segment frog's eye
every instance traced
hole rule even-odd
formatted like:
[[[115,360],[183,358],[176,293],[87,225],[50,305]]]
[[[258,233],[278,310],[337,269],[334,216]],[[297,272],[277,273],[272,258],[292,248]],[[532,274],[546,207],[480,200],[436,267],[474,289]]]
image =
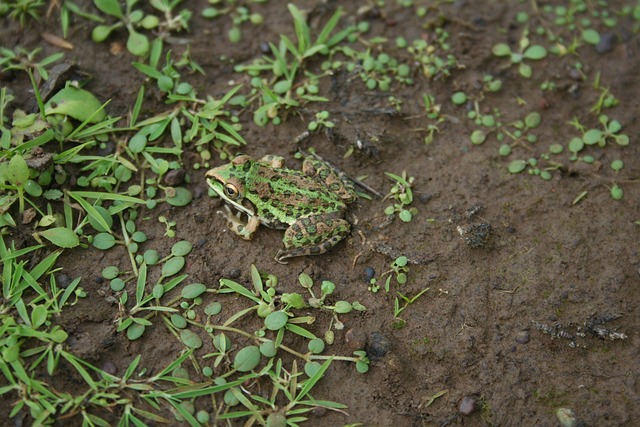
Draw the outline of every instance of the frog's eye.
[[[240,194],[239,190],[234,184],[228,183],[224,185],[224,191],[227,196],[231,199],[237,199]]]

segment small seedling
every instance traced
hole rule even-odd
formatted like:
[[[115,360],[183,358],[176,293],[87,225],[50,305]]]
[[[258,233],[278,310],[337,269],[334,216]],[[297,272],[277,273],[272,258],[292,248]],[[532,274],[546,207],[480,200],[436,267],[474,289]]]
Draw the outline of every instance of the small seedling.
[[[514,52],[506,43],[499,43],[494,46],[492,50],[493,54],[500,57],[509,57],[510,61],[510,65],[518,65],[518,70],[521,75],[526,78],[530,78],[532,74],[532,67],[524,62],[525,59],[535,61],[540,60],[546,57],[547,53],[546,49],[540,45],[531,45],[528,35],[529,31],[525,29],[519,41],[518,49]]]
[[[394,184],[387,195],[386,194],[385,199],[393,198],[397,203],[388,206],[383,212],[387,215],[393,215],[397,212],[400,219],[404,222],[410,222],[417,213],[417,208],[408,206],[413,202],[413,195],[411,187],[415,177],[408,177],[405,170],[403,171],[401,176],[386,172],[385,174],[394,181]]]

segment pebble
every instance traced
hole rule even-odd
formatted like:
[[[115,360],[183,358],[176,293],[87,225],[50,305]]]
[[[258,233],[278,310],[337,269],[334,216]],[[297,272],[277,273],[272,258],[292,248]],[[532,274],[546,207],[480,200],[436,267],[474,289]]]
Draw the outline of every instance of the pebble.
[[[559,408],[556,413],[556,416],[559,422],[562,427],[574,427],[578,425],[577,419],[574,413],[571,409],[567,408]]]
[[[461,398],[458,404],[458,410],[460,414],[464,416],[468,416],[472,414],[477,410],[478,406],[475,398],[469,396],[465,396]]]
[[[111,154],[115,151],[115,146],[114,142],[110,141],[108,141],[103,144],[100,144],[99,148],[98,148],[97,152],[99,156],[107,156]]]
[[[112,361],[108,361],[103,364],[102,369],[105,372],[111,375],[116,375],[117,371],[117,367],[116,367],[115,363],[111,362]]]
[[[530,340],[530,335],[529,331],[524,330],[519,332],[518,332],[515,339],[517,343],[522,344],[527,344]]]
[[[609,52],[614,48],[617,41],[618,37],[614,32],[609,31],[601,34],[599,43],[595,47],[596,51],[601,54]]]
[[[71,278],[70,280],[69,276],[64,273],[61,273],[55,276],[56,280],[56,284],[58,288],[62,289],[66,289],[69,285],[71,282]]]
[[[390,342],[385,336],[378,332],[373,332],[369,341],[368,349],[367,353],[370,359],[374,360],[379,359],[385,356],[388,352],[390,348]]]
[[[186,171],[183,169],[176,169],[174,170],[169,170],[164,177],[164,183],[169,186],[177,186],[183,183],[184,179],[186,175]]]
[[[235,279],[239,278],[241,274],[241,270],[239,269],[230,269],[225,275],[224,273],[224,277],[231,279]]]
[[[429,202],[433,197],[433,195],[428,193],[419,193],[417,198],[420,202],[425,204]]]
[[[365,282],[368,283],[369,283],[371,279],[375,277],[375,269],[371,267],[366,267],[364,270]]]
[[[355,351],[364,349],[367,343],[367,341],[365,333],[359,330],[349,329],[345,334],[345,343],[350,351]]]

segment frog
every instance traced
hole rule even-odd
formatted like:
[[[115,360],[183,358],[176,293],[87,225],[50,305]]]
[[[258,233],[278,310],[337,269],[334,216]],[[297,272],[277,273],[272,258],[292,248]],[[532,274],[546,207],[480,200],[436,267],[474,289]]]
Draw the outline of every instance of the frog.
[[[291,169],[284,167],[284,157],[268,155],[256,160],[245,154],[239,154],[230,163],[208,170],[205,175],[208,185],[225,203],[225,211],[217,211],[226,218],[230,230],[245,240],[250,240],[261,225],[274,229],[285,230],[283,240],[284,248],[277,251],[274,260],[285,265],[288,258],[311,255],[318,255],[326,252],[350,234],[351,223],[345,219],[347,205],[358,199],[353,183],[347,175],[323,160],[309,155],[303,156],[302,170]],[[248,217],[247,221],[242,221],[242,213]]]

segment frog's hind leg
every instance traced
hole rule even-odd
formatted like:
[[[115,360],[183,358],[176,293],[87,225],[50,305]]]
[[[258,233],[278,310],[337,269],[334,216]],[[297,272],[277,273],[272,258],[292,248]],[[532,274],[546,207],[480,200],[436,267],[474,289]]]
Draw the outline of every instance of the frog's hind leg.
[[[345,203],[350,203],[356,200],[357,196],[353,182],[346,173],[338,169],[325,161],[308,157],[304,159],[302,170],[305,175],[316,177],[327,185],[328,189],[339,196]]]
[[[283,263],[282,260],[292,257],[321,254],[329,250],[346,237],[350,231],[350,223],[342,218],[327,218],[319,221],[315,221],[311,218],[301,218],[286,230],[283,240],[285,249],[279,250],[275,257],[276,261]]]

